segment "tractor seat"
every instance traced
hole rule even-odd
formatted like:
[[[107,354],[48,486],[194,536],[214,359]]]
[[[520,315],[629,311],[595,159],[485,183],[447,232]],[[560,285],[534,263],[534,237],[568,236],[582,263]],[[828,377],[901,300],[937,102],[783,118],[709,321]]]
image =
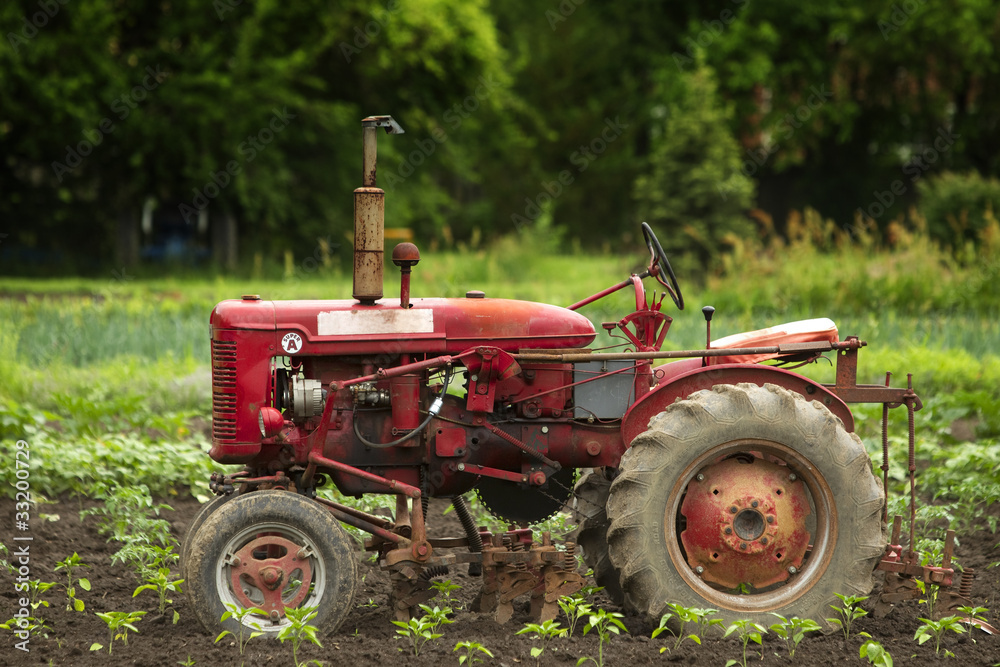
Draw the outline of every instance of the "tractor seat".
[[[783,344],[817,342],[835,342],[839,340],[837,327],[833,321],[828,318],[816,318],[788,323],[754,331],[739,333],[712,341],[711,348],[746,348],[772,346]],[[712,357],[707,357],[707,365],[714,365],[740,363],[755,363],[783,356],[777,353]]]

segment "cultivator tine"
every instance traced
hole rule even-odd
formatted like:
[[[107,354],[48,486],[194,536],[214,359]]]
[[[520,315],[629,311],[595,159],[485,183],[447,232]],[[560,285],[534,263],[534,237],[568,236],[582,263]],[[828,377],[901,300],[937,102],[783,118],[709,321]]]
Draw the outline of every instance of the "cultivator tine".
[[[391,603],[395,620],[406,622],[418,611],[418,606],[428,601],[436,595],[436,591],[430,589],[429,582],[419,577],[417,570],[413,565],[406,564],[395,566],[390,576],[392,584]]]

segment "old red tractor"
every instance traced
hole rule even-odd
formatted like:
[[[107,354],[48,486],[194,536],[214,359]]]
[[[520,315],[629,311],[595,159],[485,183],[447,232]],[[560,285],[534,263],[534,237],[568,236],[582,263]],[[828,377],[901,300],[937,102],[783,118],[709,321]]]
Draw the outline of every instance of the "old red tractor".
[[[650,258],[647,269],[569,307],[493,298],[472,290],[463,298],[413,298],[408,279],[420,256],[412,243],[396,245],[390,260],[401,269],[401,297],[382,298],[384,191],[375,187],[376,132],[402,132],[388,115],[363,119],[363,187],[356,189],[353,300],[266,301],[255,295],[219,303],[211,314],[214,461],[245,466],[241,472],[213,475],[211,489],[218,495],[195,519],[183,544],[182,561],[191,603],[205,627],[217,631],[227,603],[258,610],[245,618],[273,635],[286,625],[287,608],[318,607],[317,627],[334,630],[351,611],[358,558],[343,523],[370,533],[365,545],[392,576],[394,615],[405,619],[416,605],[429,599],[428,579],[462,563],[483,578],[476,608],[506,621],[518,596],[528,596],[535,619],[554,618],[558,598],[583,587],[575,556],[577,546],[610,596],[657,619],[668,602],[719,609],[721,618],[766,620],[770,611],[822,620],[837,594],[868,594],[878,569],[887,571],[881,605],[917,596],[917,579],[941,586],[941,604],[957,604],[949,533],[942,567],[923,567],[910,548],[902,548],[899,518],[888,541],[885,491],[856,432],[850,402],[882,403],[884,434],[890,407],[909,411],[912,474],[913,413],[921,404],[913,389],[856,384],[859,338],[840,339],[830,320],[811,320],[711,341],[711,308],[705,308],[707,339],[704,350],[660,351],[672,320],[661,308],[666,294],[680,311],[684,299],[667,257],[649,225],[641,225]],[[635,311],[603,327],[628,339],[622,352],[591,351],[596,327],[578,310],[622,288],[635,290]],[[451,498],[466,535],[432,540],[426,533],[426,499]],[[581,522],[578,543],[557,544],[527,528],[567,506],[574,507]],[[394,495],[395,515],[387,519],[317,495],[317,488],[332,483],[342,496]],[[789,369],[827,354],[836,357],[836,383],[824,385]],[[476,525],[462,494],[472,491],[506,527],[495,533]],[[665,291],[659,300],[644,291],[644,279],[653,278]],[[221,625],[235,630],[235,615]]]

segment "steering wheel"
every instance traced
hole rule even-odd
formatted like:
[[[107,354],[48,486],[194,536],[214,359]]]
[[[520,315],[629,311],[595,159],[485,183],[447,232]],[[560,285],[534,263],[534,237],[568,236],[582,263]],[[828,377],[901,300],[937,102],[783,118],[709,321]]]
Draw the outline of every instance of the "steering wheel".
[[[645,241],[650,253],[650,263],[647,269],[647,274],[654,276],[659,283],[665,288],[679,310],[684,310],[684,303],[683,296],[677,282],[676,276],[662,247],[655,234],[646,222],[642,222],[641,226]],[[669,283],[663,278],[664,270],[669,278]]]

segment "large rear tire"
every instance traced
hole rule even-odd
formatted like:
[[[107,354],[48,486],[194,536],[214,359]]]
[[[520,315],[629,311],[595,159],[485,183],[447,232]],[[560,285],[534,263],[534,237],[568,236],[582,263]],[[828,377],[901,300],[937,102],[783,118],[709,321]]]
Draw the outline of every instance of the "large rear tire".
[[[228,602],[244,609],[262,608],[267,614],[250,614],[243,623],[248,630],[255,630],[254,623],[268,636],[275,636],[289,623],[284,614],[287,608],[316,607],[317,617],[310,622],[323,634],[332,632],[344,621],[352,608],[357,579],[356,561],[351,538],[330,513],[315,502],[291,492],[268,489],[241,495],[223,504],[212,512],[193,536],[188,553],[186,592],[199,621],[214,636],[224,629],[238,634],[239,622],[234,616],[220,623]]]
[[[615,603],[621,605],[624,600],[617,569],[611,563],[608,551],[607,531],[609,526],[606,509],[611,483],[600,469],[593,469],[585,472],[578,481],[574,489],[574,510],[578,526],[577,542],[581,549],[584,561],[592,569],[595,582],[604,588],[604,592]]]
[[[861,441],[821,404],[774,385],[738,384],[699,391],[671,405],[650,421],[649,430],[637,437],[621,460],[620,474],[612,483],[607,507],[609,555],[619,573],[629,604],[657,620],[668,603],[719,609],[722,620],[750,619],[766,625],[774,621],[770,612],[813,619],[823,625],[837,594],[868,594],[873,586],[872,573],[886,546],[882,491]]]

